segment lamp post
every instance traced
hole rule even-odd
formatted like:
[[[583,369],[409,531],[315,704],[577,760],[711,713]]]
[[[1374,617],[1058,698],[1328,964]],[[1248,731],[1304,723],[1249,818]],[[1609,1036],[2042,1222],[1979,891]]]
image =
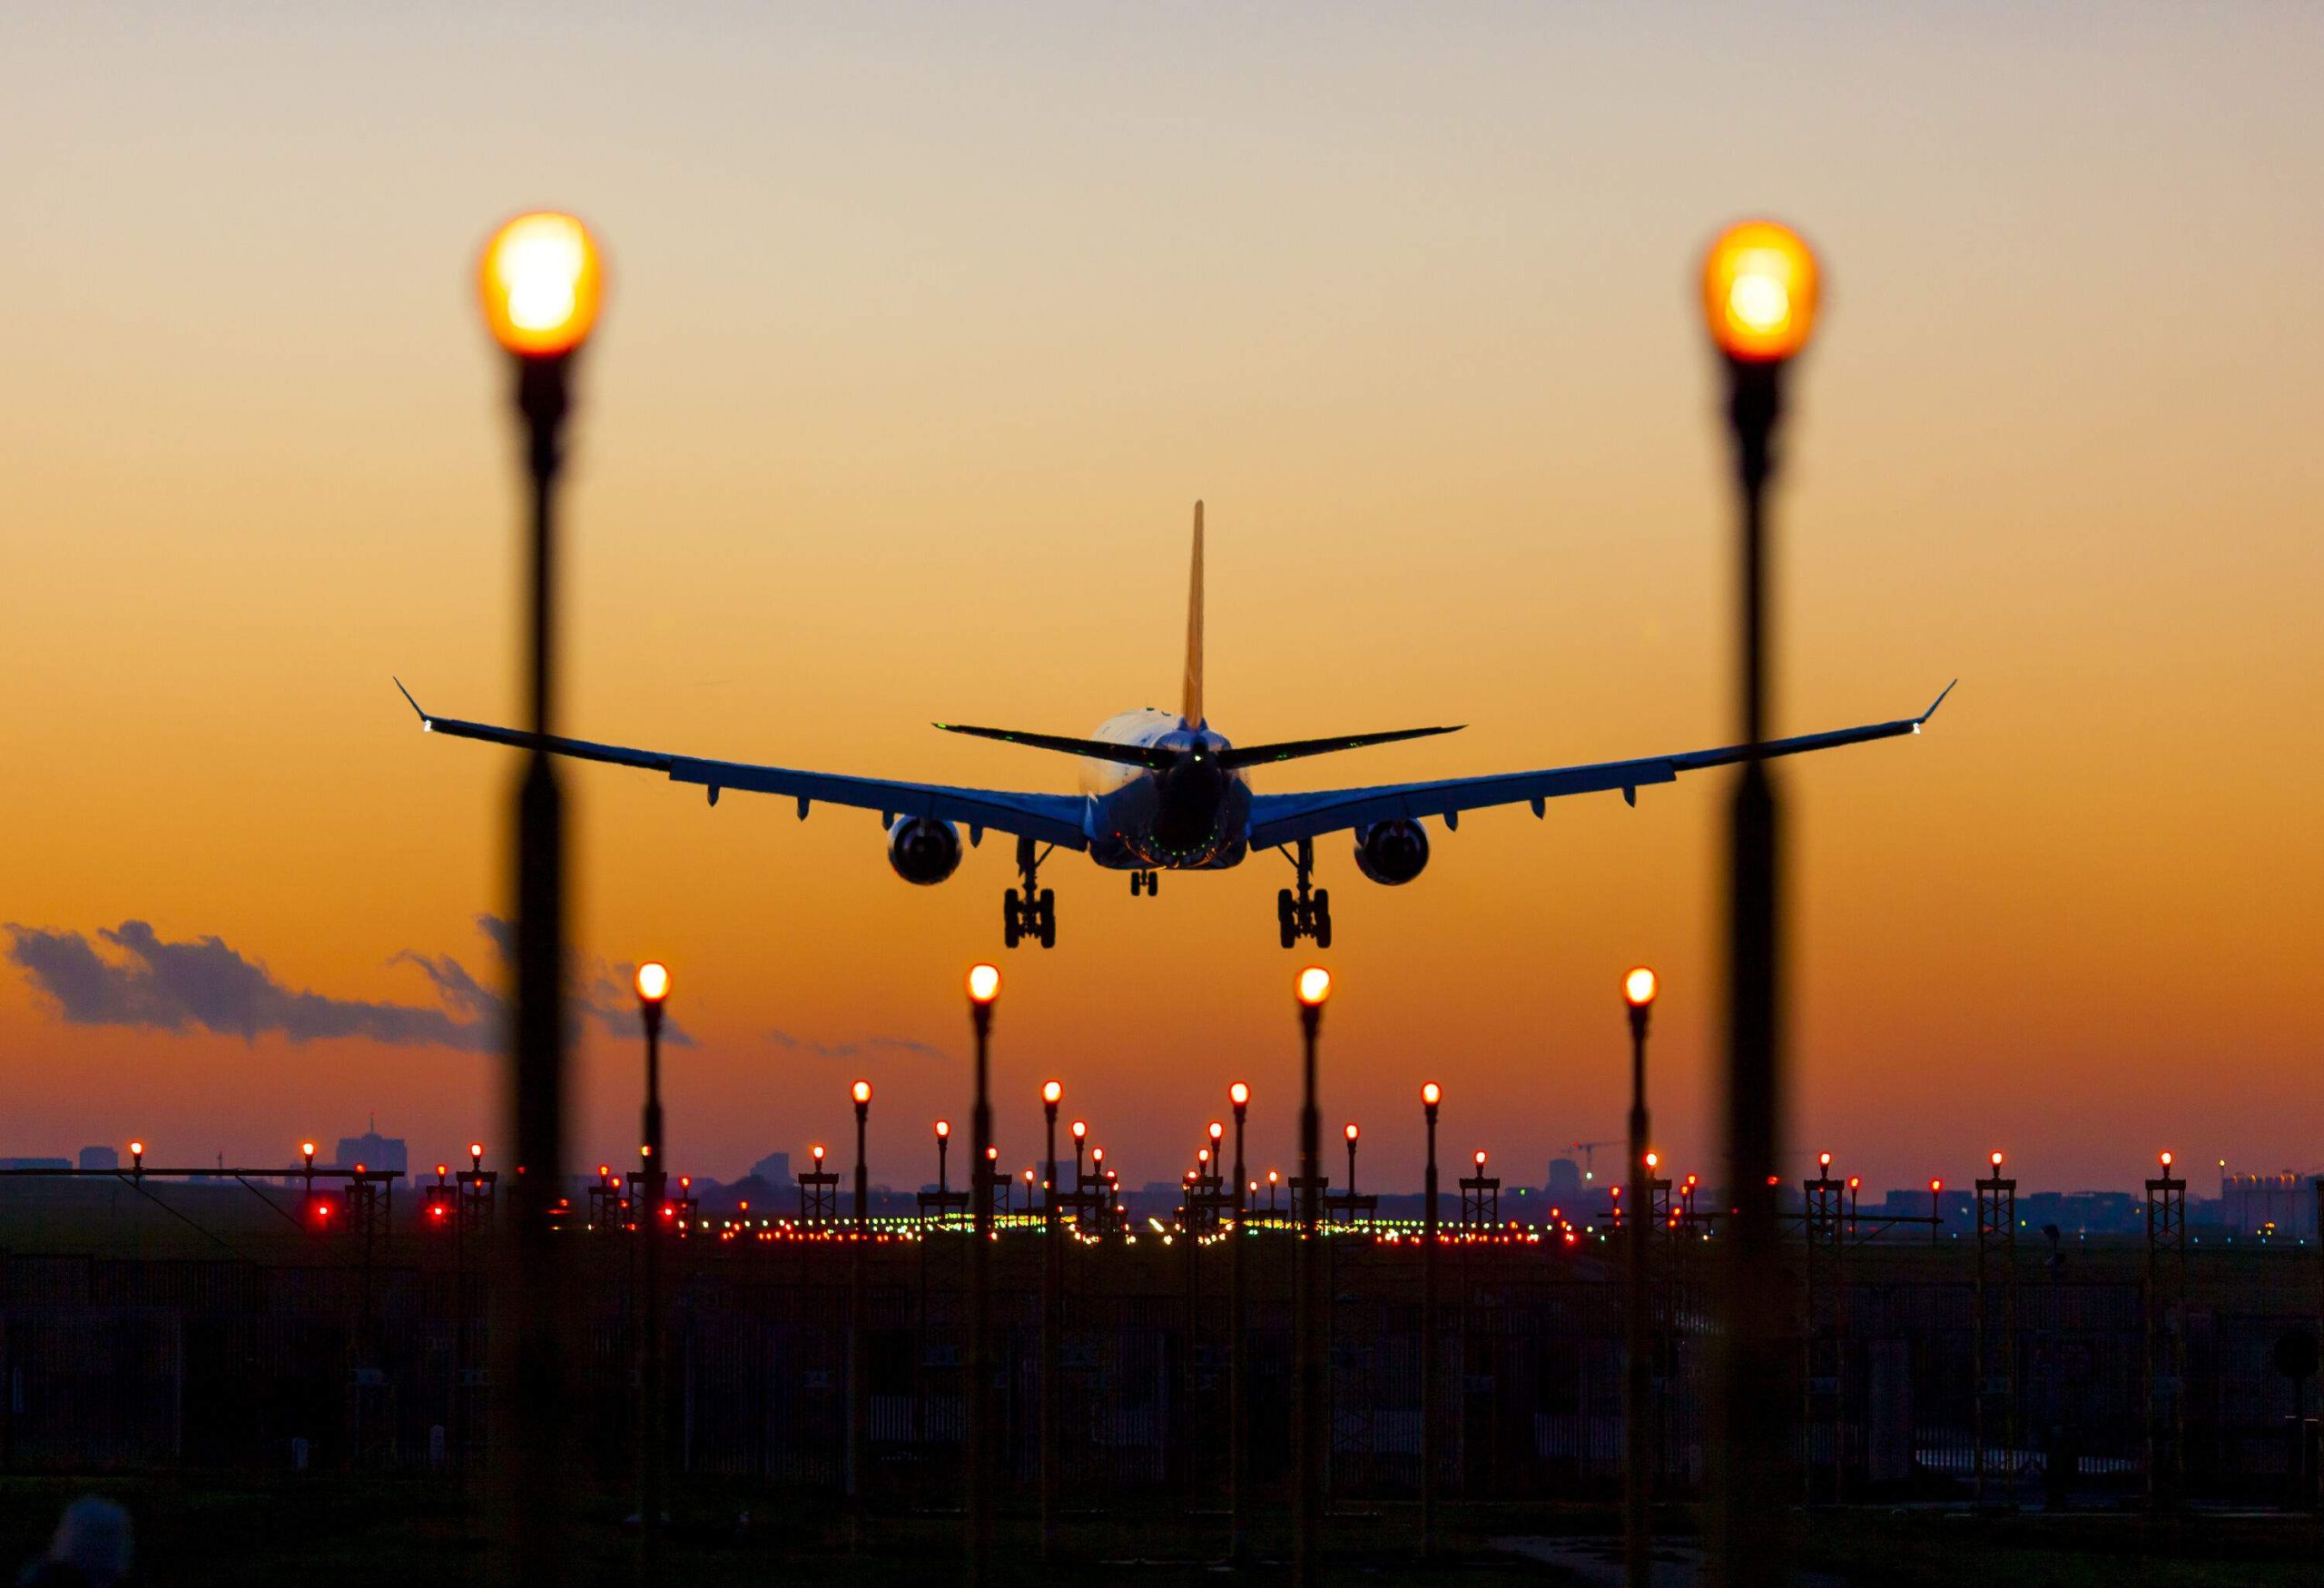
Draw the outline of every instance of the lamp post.
[[[855,1116],[856,1145],[852,1188],[854,1203],[849,1272],[848,1436],[848,1487],[851,1499],[851,1543],[854,1553],[862,1553],[868,1499],[869,1386],[864,1288],[864,1268],[870,1235],[867,1149],[868,1112],[873,1088],[866,1079],[853,1081],[850,1092]]]
[[[974,1100],[972,1116],[972,1213],[967,1462],[968,1582],[970,1588],[986,1588],[991,1580],[992,1500],[987,1448],[994,1434],[990,1400],[990,1248],[993,1236],[992,1119],[989,1094],[989,1050],[993,1009],[1002,981],[998,968],[987,962],[972,966],[967,979],[974,1038]]]
[[[1421,1420],[1422,1559],[1433,1560],[1436,1548],[1437,1469],[1436,1417],[1438,1356],[1437,1268],[1439,1237],[1437,1137],[1442,1088],[1431,1081],[1421,1088],[1425,1119],[1421,1386]]]
[[[1627,1378],[1625,1402],[1626,1449],[1624,1494],[1626,1577],[1627,1588],[1651,1588],[1650,1521],[1648,1477],[1650,1431],[1647,1409],[1650,1394],[1649,1262],[1651,1247],[1649,1228],[1655,1169],[1647,1147],[1649,1126],[1645,1087],[1646,1041],[1651,1009],[1659,989],[1655,972],[1640,965],[1629,972],[1622,984],[1631,1041],[1631,1098],[1628,1121],[1630,1172],[1634,1198],[1627,1223],[1629,1258],[1626,1288]]]
[[[1234,1119],[1233,1204],[1234,1218],[1230,1254],[1229,1351],[1229,1526],[1228,1563],[1242,1566],[1247,1556],[1246,1499],[1248,1474],[1246,1247],[1248,1234],[1245,1227],[1248,1208],[1245,1158],[1248,1086],[1238,1080],[1227,1089]]]
[[[512,219],[493,235],[479,261],[479,291],[490,332],[516,362],[516,403],[525,425],[531,493],[528,597],[529,753],[517,789],[516,1002],[509,1097],[516,1159],[527,1171],[514,1179],[505,1261],[510,1283],[494,1287],[502,1317],[492,1332],[505,1428],[495,1440],[501,1554],[540,1583],[567,1580],[566,1485],[571,1470],[565,1267],[549,1217],[562,1182],[565,1076],[563,814],[558,782],[545,746],[556,725],[554,499],[572,362],[595,326],[603,280],[597,251],[587,231],[570,215],[537,212]]]
[[[1085,1177],[1085,1160],[1088,1129],[1086,1121],[1077,1119],[1070,1123],[1069,1130],[1074,1148],[1076,1172],[1073,1191],[1073,1206],[1078,1225],[1081,1207],[1080,1200]]]
[[[1323,1445],[1324,1386],[1319,1337],[1321,1275],[1318,1193],[1320,1176],[1320,1129],[1317,1091],[1317,1044],[1323,1009],[1331,991],[1331,973],[1318,965],[1301,971],[1295,985],[1303,1038],[1303,1100],[1299,1123],[1301,1183],[1295,1199],[1298,1228],[1295,1274],[1295,1356],[1294,1390],[1295,1512],[1294,1575],[1295,1588],[1315,1588],[1319,1573]]]
[[[662,1581],[662,1520],[665,1510],[663,1455],[663,1312],[660,1213],[665,1202],[664,1117],[659,1090],[659,1050],[665,1003],[671,989],[671,974],[661,962],[647,961],[636,969],[635,982],[645,1041],[645,1083],[642,1123],[642,1191],[647,1215],[638,1221],[642,1289],[639,1346],[640,1401],[638,1464],[641,1583],[653,1588]]]
[[[1706,255],[1701,280],[1707,325],[1725,369],[1739,487],[1739,711],[1746,759],[1730,809],[1726,1144],[1736,1211],[1725,1254],[1725,1312],[1712,1397],[1713,1445],[1711,1556],[1728,1588],[1776,1584],[1789,1575],[1783,1510],[1792,1493],[1784,1395],[1787,1315],[1781,1287],[1764,1283],[1778,1258],[1777,1169],[1782,1108],[1777,796],[1765,762],[1766,553],[1762,511],[1786,370],[1808,339],[1817,301],[1815,257],[1796,233],[1770,222],[1747,222],[1722,232]]]
[[[1942,1225],[1942,1209],[1941,1199],[1943,1182],[1941,1179],[1932,1179],[1928,1185],[1932,1198],[1931,1244],[1933,1248],[1939,1244],[1939,1237]]]
[[[1043,1561],[1053,1559],[1056,1544],[1056,1514],[1059,1482],[1058,1437],[1061,1424],[1059,1398],[1060,1373],[1061,1291],[1059,1251],[1057,1128],[1062,1085],[1053,1079],[1044,1083],[1042,1093],[1045,1126],[1045,1194],[1043,1199],[1042,1297],[1039,1450],[1039,1549]]]
[[[948,1149],[950,1126],[949,1120],[940,1119],[934,1122],[934,1131],[939,1157],[940,1174],[939,1186],[940,1196],[949,1194]]]

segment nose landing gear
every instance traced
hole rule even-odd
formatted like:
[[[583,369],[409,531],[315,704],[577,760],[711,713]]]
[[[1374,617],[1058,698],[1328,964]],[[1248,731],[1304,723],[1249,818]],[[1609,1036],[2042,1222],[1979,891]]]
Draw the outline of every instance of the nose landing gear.
[[[1049,850],[1036,851],[1034,839],[1019,837],[1016,860],[1022,878],[1022,893],[1017,887],[1004,891],[1004,945],[1013,949],[1029,936],[1045,949],[1054,946],[1056,935],[1056,912],[1053,890],[1038,888],[1038,867]]]
[[[1329,949],[1332,942],[1332,926],[1328,889],[1311,889],[1313,846],[1311,838],[1297,839],[1295,853],[1288,857],[1297,872],[1295,888],[1279,889],[1277,905],[1280,942],[1285,949],[1291,949],[1304,939],[1313,939],[1320,949]]]

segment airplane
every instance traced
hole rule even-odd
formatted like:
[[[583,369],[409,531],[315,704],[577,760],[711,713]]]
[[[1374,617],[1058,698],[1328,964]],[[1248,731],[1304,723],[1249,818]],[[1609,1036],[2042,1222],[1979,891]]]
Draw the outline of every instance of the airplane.
[[[1315,838],[1338,831],[1352,833],[1356,870],[1374,883],[1397,887],[1417,879],[1431,859],[1425,819],[1439,817],[1451,831],[1466,810],[1525,803],[1539,819],[1549,798],[1618,790],[1634,808],[1639,788],[1748,759],[1748,746],[1729,746],[1628,760],[1443,780],[1271,794],[1253,790],[1250,772],[1290,760],[1452,733],[1462,724],[1236,746],[1208,725],[1204,705],[1204,508],[1196,503],[1182,702],[1176,713],[1148,706],[1111,716],[1088,739],[943,722],[940,730],[1078,756],[1081,793],[1068,794],[970,788],[842,775],[606,745],[432,715],[396,680],[426,731],[662,773],[675,783],[703,786],[713,807],[727,789],[794,798],[801,821],[817,802],[881,812],[891,867],[907,883],[930,886],[949,879],[963,861],[960,827],[974,848],[988,829],[1014,836],[1020,884],[1004,892],[1003,941],[1011,949],[1029,939],[1052,948],[1058,928],[1054,892],[1039,884],[1039,867],[1058,849],[1083,852],[1101,868],[1128,872],[1132,895],[1155,896],[1162,871],[1225,871],[1256,852],[1277,851],[1295,867],[1295,883],[1277,893],[1278,939],[1286,950],[1307,939],[1326,949],[1333,940],[1329,890],[1313,885]],[[1771,758],[1919,732],[1952,689],[1952,684],[1918,716],[1766,742],[1759,754]]]

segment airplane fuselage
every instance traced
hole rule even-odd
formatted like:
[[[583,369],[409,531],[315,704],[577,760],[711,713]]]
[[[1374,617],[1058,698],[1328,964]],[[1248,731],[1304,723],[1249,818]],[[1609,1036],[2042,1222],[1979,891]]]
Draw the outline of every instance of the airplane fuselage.
[[[1118,870],[1222,870],[1240,863],[1247,853],[1251,793],[1246,773],[1220,765],[1217,757],[1231,743],[1206,725],[1189,728],[1177,714],[1148,708],[1122,713],[1104,723],[1092,736],[1099,742],[1173,751],[1177,758],[1171,767],[1158,771],[1087,756],[1079,761],[1081,791],[1088,799],[1089,856],[1100,866]]]

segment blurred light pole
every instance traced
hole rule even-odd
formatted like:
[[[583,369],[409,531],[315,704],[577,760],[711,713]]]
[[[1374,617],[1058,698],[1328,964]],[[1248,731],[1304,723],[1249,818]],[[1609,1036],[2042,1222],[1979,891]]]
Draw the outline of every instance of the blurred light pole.
[[[992,1119],[989,1095],[989,1050],[993,1009],[1002,981],[998,968],[988,962],[972,966],[967,979],[974,1038],[974,1094],[972,1126],[970,1295],[967,1462],[968,1582],[970,1588],[984,1588],[991,1582],[992,1498],[988,1447],[994,1435],[990,1394],[990,1248],[993,1237]]]
[[[1438,1328],[1436,1273],[1439,1238],[1437,1139],[1441,1087],[1431,1081],[1421,1088],[1425,1123],[1422,1325],[1421,1420],[1422,1559],[1433,1560],[1436,1548],[1437,1470],[1436,1425]]]
[[[1942,1224],[1942,1208],[1941,1198],[1943,1189],[1942,1179],[1932,1179],[1928,1186],[1932,1197],[1931,1241],[1932,1247],[1938,1246]]]
[[[948,1151],[950,1125],[949,1120],[940,1119],[933,1124],[939,1156],[940,1175],[939,1187],[940,1196],[949,1192]]]
[[[851,1500],[851,1543],[853,1553],[862,1553],[868,1502],[869,1394],[864,1271],[871,1230],[868,1198],[868,1111],[873,1090],[869,1080],[859,1079],[850,1087],[857,1133],[852,1188],[854,1203],[849,1274],[848,1413],[848,1490]]]
[[[1701,279],[1707,325],[1725,367],[1739,488],[1739,715],[1747,756],[1730,811],[1727,1109],[1728,1178],[1737,1208],[1724,1252],[1725,1304],[1712,1395],[1711,1561],[1714,1581],[1729,1588],[1780,1583],[1790,1574],[1786,1508],[1797,1488],[1788,1475],[1787,1316],[1782,1287],[1765,1282],[1779,1258],[1777,1175],[1783,1096],[1777,798],[1760,747],[1766,735],[1766,552],[1763,510],[1786,370],[1808,339],[1817,302],[1817,270],[1813,255],[1796,233],[1779,224],[1757,220],[1728,228],[1712,243]]]
[[[1059,1248],[1057,1126],[1063,1088],[1058,1080],[1047,1080],[1042,1090],[1046,1139],[1043,1213],[1041,1356],[1039,1365],[1040,1415],[1039,1435],[1039,1548],[1043,1561],[1053,1559],[1056,1544],[1056,1517],[1059,1480],[1058,1438],[1061,1424],[1059,1398],[1060,1376],[1061,1279]]]
[[[1647,1145],[1649,1125],[1645,1087],[1646,1041],[1651,1008],[1659,989],[1654,971],[1640,965],[1629,972],[1622,985],[1631,1040],[1631,1099],[1628,1122],[1630,1173],[1634,1196],[1628,1224],[1628,1267],[1625,1304],[1628,1361],[1625,1402],[1626,1447],[1624,1494],[1626,1577],[1627,1588],[1651,1588],[1649,1494],[1648,1485],[1650,1427],[1647,1408],[1650,1387],[1649,1311],[1651,1298],[1648,1275],[1654,1167]]]
[[[665,1003],[671,989],[670,972],[661,962],[649,961],[638,966],[634,981],[645,1039],[645,1083],[642,1126],[642,1189],[649,1216],[640,1220],[641,1305],[638,1383],[640,1387],[638,1477],[639,1482],[641,1581],[648,1588],[661,1582],[662,1520],[665,1510],[663,1452],[663,1300],[660,1271],[662,1236],[659,1223],[665,1186],[663,1110],[659,1093],[659,1050]]]
[[[1333,982],[1328,970],[1312,965],[1300,972],[1295,988],[1303,1035],[1303,1100],[1299,1123],[1301,1183],[1295,1196],[1297,1232],[1295,1275],[1295,1357],[1294,1392],[1295,1510],[1294,1588],[1315,1588],[1319,1577],[1324,1448],[1322,1438],[1324,1392],[1319,1336],[1322,1277],[1319,1220],[1320,1128],[1317,1092],[1317,1049],[1320,1021]]]
[[[601,299],[601,266],[595,242],[571,215],[536,212],[513,219],[494,233],[479,261],[480,297],[490,332],[516,363],[517,406],[525,425],[531,493],[528,666],[532,743],[517,793],[516,988],[509,1113],[519,1174],[513,1179],[504,1267],[509,1282],[493,1287],[500,1317],[492,1331],[501,1430],[495,1439],[497,1568],[511,1583],[561,1584],[569,1582],[566,1486],[571,1472],[566,1277],[550,1217],[562,1182],[566,1024],[562,999],[564,963],[564,843],[561,797],[545,743],[556,729],[554,498],[572,362],[593,329]]]
[[[1245,1159],[1246,1130],[1249,1088],[1238,1080],[1228,1088],[1234,1119],[1233,1203],[1234,1217],[1230,1261],[1229,1380],[1229,1565],[1241,1566],[1247,1556],[1246,1493],[1248,1482],[1248,1465],[1246,1248],[1249,1232],[1245,1228],[1248,1209]]]
[[[1360,1133],[1358,1124],[1350,1121],[1344,1128],[1348,1165],[1346,1191],[1349,1198],[1350,1220],[1352,1224],[1354,1218],[1355,1171],[1356,1152]]]
[[[1088,1128],[1085,1120],[1077,1119],[1070,1123],[1069,1131],[1073,1143],[1076,1170],[1073,1190],[1075,1213],[1078,1220],[1081,1208],[1079,1199],[1085,1177],[1085,1160]]]

